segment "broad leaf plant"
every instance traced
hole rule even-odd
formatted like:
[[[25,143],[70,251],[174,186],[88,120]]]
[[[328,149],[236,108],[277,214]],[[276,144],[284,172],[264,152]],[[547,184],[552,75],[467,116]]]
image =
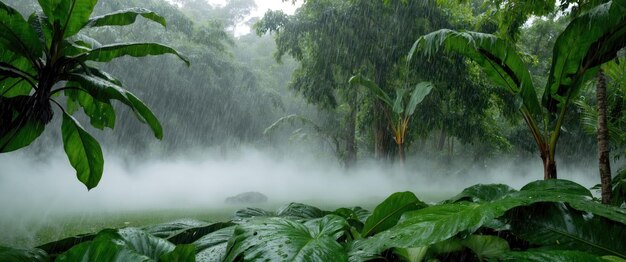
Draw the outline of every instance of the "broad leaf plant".
[[[115,127],[115,112],[110,101],[116,100],[129,107],[136,115],[139,120],[149,125],[157,139],[162,139],[163,133],[162,127],[153,113],[138,97],[123,88],[121,82],[98,68],[94,62],[108,62],[123,56],[141,57],[153,55],[175,54],[189,66],[189,60],[172,48],[158,43],[118,43],[103,45],[80,32],[86,29],[107,26],[124,26],[133,24],[139,16],[166,26],[166,19],[151,11],[140,8],[127,9],[100,16],[91,17],[98,0],[39,0],[40,10],[26,18],[13,8],[0,1],[0,89],[0,153],[10,152],[26,147],[39,137],[53,118],[53,105],[58,107],[62,113],[62,138],[65,151],[71,164],[76,170],[78,179],[90,190],[98,185],[103,172],[103,156],[101,146],[81,125],[73,115],[79,107],[83,108],[93,127],[100,129]],[[58,97],[63,92],[66,99]]]

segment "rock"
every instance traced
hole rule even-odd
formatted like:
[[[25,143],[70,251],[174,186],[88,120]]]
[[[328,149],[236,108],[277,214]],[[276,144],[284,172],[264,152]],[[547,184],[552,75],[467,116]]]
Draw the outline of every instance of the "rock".
[[[225,203],[232,204],[256,204],[263,203],[267,202],[268,198],[264,194],[257,192],[245,192],[235,196],[229,197],[225,199]]]

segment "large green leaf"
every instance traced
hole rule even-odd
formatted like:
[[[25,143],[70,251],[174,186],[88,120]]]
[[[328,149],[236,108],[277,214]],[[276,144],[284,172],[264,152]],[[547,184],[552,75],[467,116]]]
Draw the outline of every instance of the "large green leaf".
[[[184,230],[174,235],[167,238],[167,240],[177,245],[182,244],[189,244],[210,233],[224,228],[230,227],[235,224],[231,222],[219,222],[211,224],[208,225],[195,227]]]
[[[31,97],[25,96],[19,96],[10,98],[0,97],[0,153],[11,152],[27,146],[33,142],[37,138],[41,135],[45,128],[45,124],[36,117],[36,113],[29,108],[32,103]]]
[[[519,237],[544,248],[583,251],[599,255],[611,255],[626,259],[626,241],[621,241],[626,235],[626,225],[587,213],[574,210],[562,204],[544,203],[539,203],[528,207],[520,207],[507,212],[510,222],[512,232]]]
[[[412,116],[418,104],[420,104],[424,99],[430,93],[434,86],[429,82],[420,82],[420,83],[416,85],[411,94],[411,96],[409,102],[406,107],[406,111],[405,109],[406,115]]]
[[[40,136],[43,132],[45,128],[44,124],[38,121],[34,120],[29,120],[24,123],[14,127],[11,129],[4,135],[0,139],[0,153],[11,152],[25,147],[29,145]]]
[[[226,255],[228,242],[233,235],[234,234],[235,226],[224,228],[205,235],[193,243],[196,248],[197,252],[196,257],[196,261],[202,262],[206,262],[223,261]]]
[[[626,2],[622,0],[617,0],[600,5],[573,19],[557,39],[553,51],[553,62],[543,99],[549,109],[554,110],[556,103],[564,101],[566,93],[576,93],[586,81],[595,75],[595,68],[615,58],[619,50],[626,46]]]
[[[583,196],[592,197],[591,192],[586,188],[574,182],[566,180],[558,179],[551,179],[549,180],[540,180],[532,182],[528,184],[521,188],[521,191],[551,191],[570,194],[575,195],[579,195]]]
[[[195,262],[196,260],[196,251],[194,246],[192,245],[178,245],[172,252],[165,254],[160,257],[159,262]]]
[[[37,249],[17,249],[5,247],[0,246],[0,261],[15,262],[44,262],[49,261],[48,256],[43,250]]]
[[[68,97],[68,103],[74,102],[78,102],[80,106],[84,109],[85,114],[90,117],[90,122],[93,127],[103,130],[106,127],[113,129],[115,125],[115,111],[110,102],[103,102],[99,100],[95,100],[92,96],[85,92],[77,90],[69,89],[64,92]]]
[[[56,261],[61,262],[65,261],[72,262],[83,262],[100,261],[104,262],[139,261],[145,262],[154,260],[147,256],[139,253],[127,246],[127,242],[114,230],[107,229],[102,231],[96,236],[94,240],[85,242],[75,246],[66,252],[57,257]]]
[[[163,239],[155,237],[139,229],[135,228],[125,228],[117,230],[117,232],[126,243],[127,248],[156,260],[165,254],[171,252],[175,249],[175,245]]]
[[[73,86],[75,82],[81,88],[88,92],[90,96],[102,102],[106,102],[111,99],[114,99],[120,101],[130,107],[137,116],[139,120],[148,124],[152,130],[156,138],[162,139],[163,135],[162,127],[157,118],[145,104],[134,95],[128,91],[124,89],[117,83],[108,79],[104,79],[98,76],[95,76],[78,73],[71,73],[66,80],[73,81],[69,84]]]
[[[450,238],[462,232],[473,232],[485,224],[503,215],[510,209],[521,206],[529,205],[539,202],[566,202],[576,209],[594,214],[626,225],[626,212],[618,208],[603,205],[593,201],[589,197],[578,194],[563,193],[556,190],[551,191],[541,190],[523,190],[491,202],[473,203],[462,202],[428,207],[415,211],[407,212],[403,215],[397,225],[372,237],[365,240],[365,249],[376,254],[382,251],[393,247],[400,248],[420,247],[430,245]]]
[[[493,35],[475,32],[460,32],[448,29],[442,29],[423,36],[417,39],[409,53],[409,59],[412,59],[415,53],[419,53],[431,57],[441,50],[459,53],[475,61],[484,71],[489,79],[498,85],[506,88],[513,93],[520,96],[524,105],[536,119],[540,119],[542,112],[532,81],[530,74],[527,67],[513,46],[505,41]]]
[[[37,34],[38,38],[40,44],[47,53],[48,51],[48,47],[51,46],[53,32],[53,28],[48,19],[43,13],[39,12],[33,12],[29,17],[28,22],[33,30]]]
[[[398,221],[404,212],[415,210],[427,207],[427,205],[421,201],[411,192],[398,192],[391,195],[375,208],[372,214],[366,220],[361,234],[363,237],[370,236],[393,227]]]
[[[191,65],[188,59],[173,48],[157,43],[123,43],[121,44],[115,44],[107,45],[94,49],[86,56],[86,60],[89,60],[99,62],[108,62],[112,60],[123,56],[142,57],[153,55],[172,54],[177,56],[189,66]]]
[[[465,239],[461,240],[461,244],[466,247],[473,251],[480,261],[484,261],[485,258],[494,258],[499,256],[510,250],[508,242],[500,237],[487,235],[471,235]]]
[[[87,24],[95,6],[99,0],[47,0],[53,3],[46,3],[42,5],[44,13],[48,16],[49,20],[52,25],[58,24],[63,33],[64,38],[70,37],[78,33]],[[39,0],[40,4],[46,0]]]
[[[75,168],[78,178],[89,190],[97,186],[102,176],[104,163],[102,151],[98,142],[82,128],[82,126],[70,115],[64,112],[62,126],[62,135],[64,147],[66,153],[72,166]]]
[[[147,226],[141,229],[152,235],[157,237],[166,239],[173,236],[177,235],[189,229],[206,226],[210,224],[203,221],[191,219],[183,219],[170,222],[159,224]]]
[[[244,208],[246,209],[237,210],[234,214],[233,219],[234,221],[250,219],[250,218],[265,217],[275,217],[277,216],[275,212],[269,211],[264,210],[259,208]]]
[[[165,240],[153,236],[139,229],[133,228],[125,228],[117,230],[107,229],[100,232],[97,235],[92,241],[87,241],[75,246],[58,257],[56,261],[150,261],[155,261],[162,259],[165,261],[191,261],[189,260],[175,260],[178,258],[184,257],[191,258],[195,257],[195,250],[190,246],[184,246],[176,250],[175,245]]]
[[[0,62],[0,76],[11,78],[15,78],[24,80],[28,82],[33,86],[35,85],[35,77],[30,75],[29,74],[10,64],[6,63]]]
[[[91,27],[112,26],[123,26],[133,24],[136,20],[137,16],[141,16],[147,19],[157,22],[165,27],[166,25],[166,20],[161,16],[156,13],[146,9],[142,8],[131,8],[129,9],[121,10],[111,13],[100,16],[97,16],[90,19],[87,26]]]
[[[51,256],[55,256],[65,252],[77,245],[84,242],[93,240],[97,234],[95,233],[87,233],[89,234],[84,234],[70,237],[55,241],[44,244],[37,247],[37,248],[45,251]]]
[[[533,251],[515,252],[510,252],[506,253],[499,257],[498,261],[516,261],[539,262],[543,262],[547,261],[554,262],[604,262],[605,260],[601,258],[594,255],[578,251],[554,251],[548,250],[544,251],[540,250]]]
[[[393,104],[394,104],[390,97],[387,95],[385,91],[380,88],[377,84],[370,80],[362,76],[358,75],[354,76],[349,79],[349,83],[353,85],[360,85],[365,87],[369,89],[371,93],[375,96],[388,106],[390,107],[388,108],[393,108]]]
[[[480,202],[497,200],[502,198],[516,191],[516,190],[507,185],[501,184],[492,184],[486,185],[482,184],[478,184],[465,189],[461,193],[446,201],[446,202],[451,203],[461,201]]]
[[[161,125],[159,121],[152,111],[138,98],[133,94],[127,91],[126,94],[129,101],[133,110],[138,116],[141,121],[149,125],[153,132],[156,138],[160,140],[163,138],[163,130]]]
[[[21,14],[14,9],[1,2],[0,3],[0,33],[0,48],[10,50],[14,53],[22,56],[33,62],[42,55],[42,47],[40,44],[38,36]]]
[[[405,110],[404,105],[404,96],[407,91],[406,89],[401,88],[395,90],[396,92],[395,100],[394,101],[392,110],[397,114],[402,114],[404,111]]]
[[[277,216],[289,218],[294,219],[302,219],[306,220],[309,219],[320,218],[328,214],[329,212],[320,209],[316,207],[304,204],[298,203],[291,203],[279,208],[277,212]]]
[[[309,220],[304,224],[283,218],[266,218],[253,220],[236,228],[233,238],[229,241],[227,255],[224,261],[234,261],[241,257],[244,261],[347,261],[347,254],[343,247],[336,240],[341,237],[348,226],[344,219],[335,215],[329,215],[319,219]]]
[[[400,248],[394,249],[394,253],[407,262],[420,262],[423,260],[427,253],[428,249],[428,247],[419,247],[415,248]]]

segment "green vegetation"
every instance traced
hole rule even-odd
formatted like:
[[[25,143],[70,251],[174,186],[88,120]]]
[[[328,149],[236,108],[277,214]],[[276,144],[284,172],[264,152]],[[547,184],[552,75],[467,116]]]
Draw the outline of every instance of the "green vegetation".
[[[98,0],[87,1],[67,0],[51,2],[52,1],[39,1],[42,12],[32,13],[27,20],[17,11],[0,1],[0,22],[4,32],[0,38],[0,46],[3,50],[0,54],[0,106],[0,153],[11,152],[29,145],[40,136],[53,117],[52,104],[56,105],[62,110],[63,118],[61,129],[64,147],[71,164],[76,170],[78,179],[89,189],[96,187],[102,177],[104,161],[100,145],[78,122],[72,115],[80,105],[91,120],[91,125],[99,129],[113,128],[115,124],[115,111],[111,104],[111,100],[117,100],[130,107],[140,120],[148,124],[153,131],[156,138],[160,139],[164,136],[161,124],[147,106],[133,94],[121,87],[121,82],[103,71],[90,65],[89,62],[107,62],[123,56],[139,57],[171,53],[177,55],[189,65],[189,61],[175,50],[167,46],[154,43],[119,43],[103,45],[91,38],[79,33],[83,29],[106,26],[124,26],[134,23],[137,16],[142,16],[165,26],[165,19],[153,12],[143,9],[127,9],[100,16],[90,17]],[[52,97],[63,92],[67,97],[67,104],[65,108]]]
[[[589,190],[575,183],[563,179],[531,182],[518,191],[505,185],[478,185],[467,188],[455,197],[434,205],[423,203],[411,192],[396,192],[374,208],[372,212],[359,207],[344,208],[328,211],[307,205],[294,203],[280,208],[275,212],[254,208],[238,210],[231,221],[216,223],[189,220],[154,225],[141,228],[105,229],[96,234],[82,235],[45,244],[33,249],[21,249],[1,248],[0,259],[12,261],[46,261],[50,258],[60,261],[179,261],[329,261],[429,261],[433,259],[455,261],[461,259],[472,261],[494,260],[555,261],[619,261],[626,258],[626,243],[619,241],[626,233],[626,213],[620,208],[602,205],[592,198]]]
[[[90,190],[98,185],[104,172],[103,142],[129,166],[143,157],[173,158],[180,153],[217,148],[225,157],[232,148],[254,146],[292,153],[288,138],[313,137],[304,148],[320,155],[330,155],[348,169],[362,160],[373,160],[387,168],[395,154],[401,164],[420,158],[452,166],[453,161],[468,163],[456,176],[476,166],[493,168],[502,154],[518,163],[538,152],[543,164],[544,180],[532,182],[517,190],[505,184],[475,185],[440,203],[426,203],[411,191],[394,193],[371,210],[360,207],[346,207],[330,210],[293,202],[274,211],[251,207],[237,211],[229,221],[221,210],[196,216],[213,222],[191,219],[161,223],[185,213],[158,211],[159,215],[139,215],[137,222],[105,216],[91,225],[70,217],[62,227],[64,238],[32,248],[0,247],[0,261],[458,261],[626,261],[626,168],[611,177],[609,148],[617,165],[626,154],[626,98],[626,1],[583,0],[539,1],[505,0],[305,0],[294,15],[269,10],[263,17],[248,18],[255,5],[253,0],[230,0],[220,7],[201,0],[141,0],[119,1],[75,0],[0,0],[0,154],[23,149],[34,159],[51,159],[51,148],[63,148],[79,180]],[[599,159],[601,200],[585,187],[569,180],[557,179],[557,161],[585,165],[588,158]],[[132,114],[149,127],[154,136],[165,143],[155,146],[135,124],[115,116]],[[92,137],[90,129],[116,128],[124,135]],[[237,35],[241,25],[251,26],[257,35]],[[133,58],[171,54],[176,57],[152,57],[138,61]],[[121,83],[148,88],[125,90]],[[288,130],[283,123],[300,124],[295,131]],[[58,127],[60,133],[43,133],[50,126]],[[62,114],[60,123],[51,122],[55,113]],[[151,40],[145,44],[132,42],[136,38]],[[91,127],[84,128],[78,121],[90,121]],[[352,187],[359,187],[359,177],[355,175]],[[441,170],[451,181],[458,177]],[[588,153],[598,149],[598,157]]]

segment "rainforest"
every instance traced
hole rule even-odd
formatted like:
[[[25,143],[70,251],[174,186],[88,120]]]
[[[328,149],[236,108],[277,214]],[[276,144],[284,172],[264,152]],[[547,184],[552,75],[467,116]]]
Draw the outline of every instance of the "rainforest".
[[[0,261],[229,261],[408,261],[626,261],[626,25],[626,1],[618,0],[31,0],[0,0]]]

